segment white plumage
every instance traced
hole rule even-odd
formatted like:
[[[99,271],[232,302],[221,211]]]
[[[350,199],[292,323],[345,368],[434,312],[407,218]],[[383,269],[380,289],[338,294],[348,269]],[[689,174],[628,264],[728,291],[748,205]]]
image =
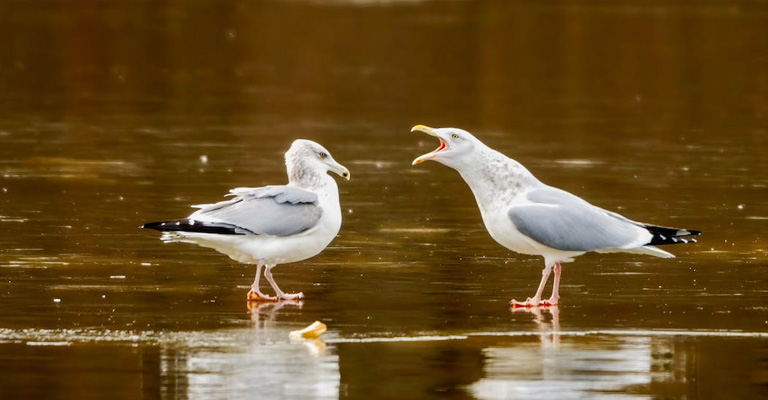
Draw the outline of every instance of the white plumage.
[[[573,194],[544,184],[519,163],[490,148],[466,131],[454,128],[432,128],[418,124],[412,130],[426,133],[439,139],[439,148],[415,159],[413,165],[428,160],[437,161],[458,171],[474,194],[485,225],[491,237],[507,248],[518,253],[544,256],[545,264],[540,285],[535,295],[524,302],[511,301],[512,306],[544,306],[558,304],[561,263],[573,261],[575,257],[590,251],[605,253],[622,252],[651,255],[664,258],[675,257],[670,253],[657,248],[654,244],[669,244],[696,240],[680,237],[701,234],[697,231],[654,226],[630,220],[618,214],[594,206]],[[553,292],[549,300],[541,301],[542,291],[553,268],[555,272]]]
[[[184,219],[146,224],[142,227],[164,231],[161,239],[165,242],[180,242],[191,243],[210,248],[227,255],[235,261],[257,265],[257,273],[251,290],[248,295],[248,300],[303,299],[303,293],[290,294],[283,292],[274,281],[271,271],[276,265],[301,261],[319,254],[338,235],[342,220],[337,183],[326,173],[333,172],[347,179],[350,175],[348,169],[336,162],[325,147],[308,140],[295,140],[285,157],[289,181],[287,185],[277,185],[255,188],[238,188],[230,190],[231,199],[217,203],[192,206],[200,209]],[[259,290],[259,280],[263,266],[265,276],[276,293],[276,297],[266,295]]]

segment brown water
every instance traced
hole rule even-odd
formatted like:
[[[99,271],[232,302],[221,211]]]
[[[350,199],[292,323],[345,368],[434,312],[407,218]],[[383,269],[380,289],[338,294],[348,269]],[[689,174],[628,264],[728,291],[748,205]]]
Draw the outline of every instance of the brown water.
[[[574,399],[578,398],[733,399],[768,397],[768,161],[768,8],[764,2],[560,2],[556,5],[508,1],[295,1],[221,2],[146,1],[0,2],[0,306],[0,398],[201,398]],[[631,255],[587,255],[564,267],[561,306],[553,310],[510,312],[506,302],[534,294],[543,260],[508,252],[487,236],[470,192],[455,172],[432,162],[411,168],[410,160],[436,146],[434,139],[408,131],[416,123],[462,127],[529,167],[540,179],[641,221],[704,230],[700,243],[666,248],[679,257],[671,260]],[[318,140],[352,171],[352,181],[339,183],[345,220],[339,236],[324,253],[306,262],[278,267],[275,273],[284,290],[305,292],[304,303],[263,304],[249,309],[244,299],[255,271],[213,251],[185,244],[163,245],[155,232],[136,229],[144,221],[186,216],[190,204],[218,201],[229,188],[285,182],[282,154],[296,137]],[[287,333],[319,319],[329,326],[321,341],[291,342]]]

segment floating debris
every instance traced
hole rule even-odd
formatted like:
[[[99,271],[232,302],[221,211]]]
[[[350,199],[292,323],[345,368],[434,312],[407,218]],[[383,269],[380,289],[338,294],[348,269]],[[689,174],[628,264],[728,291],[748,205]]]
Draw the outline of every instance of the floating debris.
[[[327,330],[327,326],[323,323],[319,321],[315,321],[315,322],[305,328],[301,330],[292,331],[289,333],[289,337],[295,339],[297,338],[314,339],[318,338],[321,335]]]

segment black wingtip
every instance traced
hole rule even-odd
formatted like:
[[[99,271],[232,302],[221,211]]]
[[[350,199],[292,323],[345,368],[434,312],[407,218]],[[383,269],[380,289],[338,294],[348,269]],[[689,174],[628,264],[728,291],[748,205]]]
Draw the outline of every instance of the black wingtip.
[[[653,235],[651,241],[646,245],[656,245],[673,244],[697,242],[697,240],[690,237],[701,235],[702,231],[683,229],[656,226],[650,225],[646,225],[645,228]]]
[[[151,223],[146,223],[138,227],[141,229],[153,229],[161,231],[165,229],[161,229],[161,224],[163,224],[163,222],[149,222]]]
[[[141,228],[152,229],[163,232],[170,231],[192,232],[231,235],[236,235],[255,234],[249,230],[235,225],[216,222],[201,221],[189,219],[181,219],[175,220],[145,223]]]

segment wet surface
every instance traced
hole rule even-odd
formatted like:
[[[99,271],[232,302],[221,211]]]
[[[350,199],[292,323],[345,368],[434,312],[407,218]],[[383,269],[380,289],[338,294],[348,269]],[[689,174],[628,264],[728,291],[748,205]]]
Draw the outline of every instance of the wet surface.
[[[0,6],[0,35],[8,39],[0,49],[0,287],[0,398],[17,398],[414,398],[755,398],[768,396],[768,291],[766,287],[768,207],[768,10],[762,3],[681,5],[675,2],[629,5],[477,1],[437,2],[167,2],[10,3]],[[487,235],[470,191],[455,172],[432,162],[411,168],[409,161],[437,145],[430,137],[407,132],[416,123],[462,127],[526,166],[541,179],[636,220],[705,231],[698,244],[665,247],[678,256],[672,260],[623,254],[583,256],[564,266],[561,304],[556,310],[510,312],[507,301],[533,295],[540,276],[541,258],[509,253]],[[323,254],[301,263],[279,266],[274,273],[283,290],[305,292],[303,303],[247,305],[244,299],[256,268],[237,264],[214,251],[184,244],[162,245],[156,233],[137,229],[144,222],[188,215],[189,205],[217,201],[232,187],[284,183],[283,153],[295,137],[317,140],[352,171],[352,180],[339,182],[344,220],[340,235]],[[290,341],[287,333],[319,320],[329,325],[321,341]]]

